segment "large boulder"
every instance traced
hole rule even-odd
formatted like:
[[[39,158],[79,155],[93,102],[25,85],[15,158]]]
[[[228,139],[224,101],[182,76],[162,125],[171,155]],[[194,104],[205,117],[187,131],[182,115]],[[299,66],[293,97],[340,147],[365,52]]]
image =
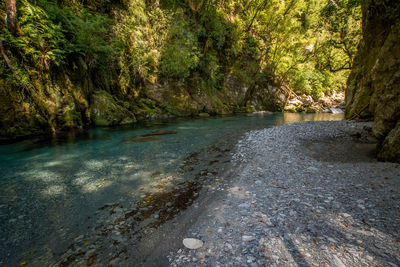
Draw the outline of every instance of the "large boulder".
[[[399,161],[399,150],[400,137],[399,132],[400,106],[400,13],[395,11],[400,11],[400,1],[391,1],[386,5],[382,3],[374,1],[370,1],[363,5],[363,37],[354,63],[354,67],[348,81],[348,86],[346,92],[346,117],[350,119],[359,118],[374,118],[373,132],[380,142],[378,146],[378,156],[381,160],[392,161]]]
[[[101,90],[94,93],[92,97],[93,100],[91,106],[91,118],[93,122],[96,126],[109,126],[116,125],[131,124],[136,122],[135,115],[126,107],[121,103],[117,102],[112,95],[105,91]]]
[[[390,160],[398,162],[400,162],[400,122],[398,122],[395,128],[392,129],[386,137],[383,142],[381,146],[381,148],[378,154],[378,158],[382,160]]]

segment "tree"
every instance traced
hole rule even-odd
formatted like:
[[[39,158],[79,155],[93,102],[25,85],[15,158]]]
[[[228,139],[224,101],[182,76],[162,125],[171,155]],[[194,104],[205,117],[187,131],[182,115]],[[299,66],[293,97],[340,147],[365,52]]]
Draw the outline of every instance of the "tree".
[[[7,0],[6,5],[6,10],[7,14],[6,19],[7,29],[8,27],[9,31],[15,35],[16,35],[17,31],[17,17],[16,4],[16,0]]]
[[[356,0],[332,0],[321,10],[321,20],[327,32],[325,39],[321,43],[321,54],[318,62],[319,68],[326,69],[332,72],[337,72],[343,70],[351,70],[353,61],[361,35],[361,29],[360,25],[361,21],[361,16],[360,1]]]

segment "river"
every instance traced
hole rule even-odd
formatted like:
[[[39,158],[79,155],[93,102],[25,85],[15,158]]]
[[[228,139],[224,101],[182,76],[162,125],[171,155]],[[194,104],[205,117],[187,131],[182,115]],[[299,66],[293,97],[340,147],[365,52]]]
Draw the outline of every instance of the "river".
[[[343,120],[343,114],[321,114],[273,113],[268,114],[196,119],[181,119],[164,122],[152,122],[140,127],[95,128],[79,132],[65,134],[55,138],[37,138],[0,146],[0,265],[16,266],[25,263],[35,262],[39,266],[37,259],[42,258],[47,264],[56,263],[72,241],[96,227],[98,210],[110,203],[121,203],[125,206],[139,203],[154,190],[154,185],[166,184],[170,178],[179,176],[186,180],[184,173],[196,172],[199,167],[191,161],[207,159],[209,153],[216,153],[228,159],[238,139],[247,131],[293,122],[320,120]],[[170,131],[163,135],[145,135],[158,130]],[[196,176],[190,176],[193,182],[198,182]]]

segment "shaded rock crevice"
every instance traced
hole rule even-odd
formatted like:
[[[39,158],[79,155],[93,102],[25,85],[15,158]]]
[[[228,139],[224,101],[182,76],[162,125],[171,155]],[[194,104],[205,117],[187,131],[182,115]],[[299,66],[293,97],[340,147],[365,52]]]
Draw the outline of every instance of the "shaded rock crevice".
[[[400,137],[399,133],[400,109],[400,16],[398,12],[400,9],[400,2],[396,1],[391,1],[385,4],[375,1],[370,1],[363,4],[363,38],[359,46],[358,54],[356,57],[353,69],[348,80],[348,86],[346,92],[346,117],[349,119],[374,119],[372,130],[374,135],[379,139],[378,149],[378,159],[386,161],[400,161]]]

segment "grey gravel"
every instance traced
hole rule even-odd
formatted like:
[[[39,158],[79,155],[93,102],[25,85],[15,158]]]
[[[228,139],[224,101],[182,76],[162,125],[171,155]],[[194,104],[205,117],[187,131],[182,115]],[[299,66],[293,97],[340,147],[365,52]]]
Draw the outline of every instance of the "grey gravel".
[[[170,253],[168,257],[171,266],[331,266],[400,266],[400,171],[399,164],[378,162],[372,157],[373,144],[354,139],[354,132],[370,127],[368,123],[341,122],[315,122],[297,123],[249,132],[238,144],[235,152],[232,156],[234,165],[230,182],[220,183],[213,190],[223,195],[211,202],[190,227],[186,229],[188,233],[199,233],[196,237],[204,242],[203,247],[195,251],[182,247]]]

